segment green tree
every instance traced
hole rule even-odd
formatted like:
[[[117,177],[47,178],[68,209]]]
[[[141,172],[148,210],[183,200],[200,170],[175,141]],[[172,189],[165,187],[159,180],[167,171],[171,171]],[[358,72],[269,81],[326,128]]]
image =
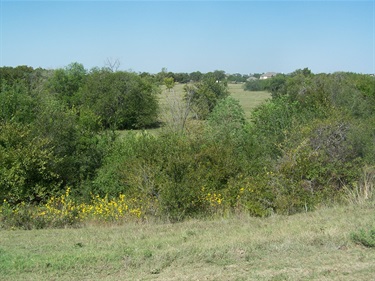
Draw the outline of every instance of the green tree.
[[[79,92],[82,86],[84,85],[87,73],[87,72],[83,65],[76,62],[70,64],[66,67],[62,69],[57,69],[53,71],[53,73],[48,82],[48,86],[51,93],[55,95],[62,101],[70,107],[79,104]]]
[[[196,71],[194,72],[193,72],[189,74],[190,80],[194,82],[198,82],[201,81],[201,80],[203,76],[203,75],[200,71]]]
[[[287,81],[287,77],[284,75],[280,74],[276,75],[276,76],[266,80],[267,81],[265,87],[265,89],[271,92],[272,98],[276,98],[282,95],[285,95],[286,93],[286,87],[285,85]]]
[[[37,136],[33,136],[29,126],[11,122],[0,123],[0,201],[6,200],[13,205],[22,202],[29,203],[42,201],[59,191],[61,180],[56,170],[56,166],[62,159],[55,156],[47,138]]]
[[[102,70],[94,70],[89,74],[85,85],[82,91],[82,104],[86,107],[90,108],[95,114],[101,118],[103,124],[106,128],[121,129],[136,129],[148,127],[155,125],[157,121],[158,111],[158,102],[157,95],[160,89],[148,79],[142,78],[137,74],[128,72],[111,72],[104,69]]]
[[[30,85],[31,78],[34,71],[35,70],[31,67],[24,65],[23,66],[11,67],[0,67],[0,88],[2,88],[2,83],[5,82],[8,86],[12,86],[19,83],[20,82],[25,84],[26,85]],[[29,91],[29,86],[28,89]]]
[[[230,96],[229,96],[224,99],[220,100],[208,117],[208,123],[212,131],[215,140],[220,140],[229,139],[232,141],[236,141],[240,143],[245,123],[245,114],[238,100],[237,100]]]
[[[217,81],[215,77],[210,75],[204,77],[202,81],[196,84],[192,87],[188,88],[188,92],[185,88],[185,99],[191,101],[192,109],[195,115],[199,119],[206,119],[210,113],[214,108],[219,100],[226,98],[229,94],[228,88],[226,83]]]
[[[53,152],[56,157],[61,158],[60,162],[56,164],[56,173],[60,175],[63,185],[70,185],[78,188],[84,180],[89,179],[94,176],[95,171],[102,163],[106,147],[105,143],[110,142],[110,138],[105,131],[102,131],[102,127],[100,123],[100,118],[87,108],[69,108],[54,96],[46,94],[40,102],[38,114],[35,120],[31,125],[32,134],[49,140],[49,147]]]
[[[166,77],[168,78],[164,78],[164,84],[169,91],[171,91],[172,87],[173,88],[175,84],[174,78],[172,77]]]
[[[38,98],[29,94],[28,88],[25,81],[19,80],[18,83],[9,84],[4,80],[1,86],[0,97],[0,122],[13,121],[24,123],[31,123],[35,119],[36,113],[36,109],[38,105]]]

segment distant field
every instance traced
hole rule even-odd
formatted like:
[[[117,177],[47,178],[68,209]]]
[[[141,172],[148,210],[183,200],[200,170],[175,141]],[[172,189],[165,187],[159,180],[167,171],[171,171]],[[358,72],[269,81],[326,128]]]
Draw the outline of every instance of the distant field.
[[[0,231],[0,280],[164,280],[223,280],[227,281],[238,280],[374,280],[375,264],[375,250],[352,243],[350,233],[374,224],[374,203],[364,205],[352,205],[344,207],[324,208],[314,212],[287,216],[272,216],[268,218],[252,218],[247,216],[204,220],[194,220],[174,224],[152,222],[114,226],[90,226],[80,229],[54,229],[23,231]]]
[[[228,86],[230,93],[234,98],[238,99],[245,112],[247,118],[249,118],[253,109],[267,99],[271,97],[270,93],[263,91],[243,91],[243,84],[228,84]],[[182,97],[184,93],[183,88],[185,84],[176,84],[173,90],[177,96]],[[163,86],[162,89],[162,93],[160,98],[161,106],[166,105],[167,102],[166,99],[167,92]]]
[[[243,88],[243,84],[229,84],[229,90],[231,94],[234,98],[238,99],[245,112],[247,118],[249,118],[253,109],[259,105],[267,99],[271,98],[271,97],[270,93],[263,91],[244,91]]]
[[[271,97],[270,93],[263,91],[243,91],[243,84],[227,84],[231,95],[239,101],[243,109],[244,109],[246,118],[249,119],[251,115],[252,110],[263,102]],[[165,86],[160,87],[162,91],[159,99],[161,107],[160,121],[165,124],[170,122],[170,107],[178,103],[182,104],[182,100],[184,93],[184,88],[185,84],[176,84],[171,93],[167,91]],[[156,128],[152,129],[147,129],[148,132],[157,135],[160,131],[161,128]],[[194,125],[198,121],[194,121],[190,120],[188,123]],[[126,131],[117,131],[122,135],[126,135]],[[168,99],[168,95],[171,97]]]

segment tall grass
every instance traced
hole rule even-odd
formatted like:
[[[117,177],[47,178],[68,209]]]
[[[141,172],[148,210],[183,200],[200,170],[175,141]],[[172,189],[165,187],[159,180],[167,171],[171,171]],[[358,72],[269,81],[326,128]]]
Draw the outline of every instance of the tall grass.
[[[375,167],[367,166],[363,168],[362,175],[361,179],[356,183],[354,187],[345,189],[347,195],[346,197],[349,203],[356,204],[362,204],[370,200],[374,199],[375,179]]]

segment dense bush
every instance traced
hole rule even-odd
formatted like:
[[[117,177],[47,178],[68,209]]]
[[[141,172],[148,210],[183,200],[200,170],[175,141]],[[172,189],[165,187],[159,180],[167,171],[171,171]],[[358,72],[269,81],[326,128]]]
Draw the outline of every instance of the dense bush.
[[[13,205],[22,202],[37,202],[45,200],[50,196],[59,192],[61,180],[55,168],[62,159],[55,156],[50,146],[50,141],[45,138],[32,136],[29,126],[9,122],[0,124],[0,202],[6,200]]]
[[[275,87],[272,92],[274,98],[256,109],[252,117],[251,131],[259,143],[261,152],[260,156],[272,176],[268,184],[272,187],[275,197],[274,206],[275,210],[285,213],[290,213],[312,209],[321,202],[340,200],[346,190],[354,189],[360,177],[361,169],[366,165],[374,165],[373,157],[375,140],[374,127],[374,106],[373,91],[374,77],[345,73],[325,74],[313,75],[309,72],[297,71],[292,75],[285,77],[281,87]]]
[[[159,89],[147,79],[141,77],[134,73],[124,72],[114,72],[103,69],[102,70],[94,69],[89,74],[86,82],[82,90],[82,105],[91,109],[95,114],[101,118],[101,121],[106,128],[119,129],[137,129],[144,128],[156,125],[158,113],[158,103],[157,96]]]
[[[24,124],[33,122],[37,114],[38,102],[38,98],[29,94],[28,88],[26,83],[22,81],[18,81],[17,83],[12,83],[2,79],[0,95],[0,122],[9,122],[9,121],[22,123]]]
[[[266,86],[266,85],[264,84],[268,82],[266,80],[262,80],[255,79],[247,81],[244,85],[244,89],[247,91],[261,91],[265,90]]]
[[[117,204],[124,208],[122,197],[145,217],[152,215],[175,221],[186,218],[231,212],[246,212],[256,216],[264,216],[274,213],[290,214],[314,209],[320,204],[341,201],[349,194],[358,193],[358,187],[368,191],[373,185],[374,176],[363,179],[364,168],[375,166],[375,82],[374,77],[350,73],[313,74],[308,69],[298,70],[288,75],[279,75],[264,82],[264,88],[271,92],[272,98],[254,110],[249,123],[238,101],[229,96],[223,70],[205,74],[195,73],[197,81],[185,87],[185,104],[199,120],[199,126],[193,126],[187,130],[167,130],[154,134],[143,132],[123,132],[119,138],[112,129],[135,129],[153,126],[157,120],[158,104],[156,81],[173,81],[177,76],[165,71],[155,76],[100,69],[86,71],[81,64],[71,64],[67,68],[49,71],[24,67],[14,68],[0,68],[2,74],[0,100],[0,200],[6,200],[1,209],[9,224],[25,224],[28,219],[39,220],[40,227],[74,223],[74,217],[85,218],[86,207],[108,203],[108,211]],[[50,206],[57,213],[61,206],[69,207],[56,199],[65,197],[68,189],[73,214],[65,214],[55,222],[46,208]],[[113,215],[121,219],[120,209],[114,209]]]
[[[190,102],[192,106],[192,110],[197,118],[202,120],[206,119],[213,110],[218,102],[222,99],[226,98],[229,94],[226,82],[221,81],[213,74],[206,74],[200,82],[197,83],[192,86],[185,87],[185,99]]]
[[[112,139],[111,132],[103,131],[100,122],[100,118],[88,109],[83,108],[79,109],[73,108],[68,108],[53,96],[46,96],[40,103],[40,108],[39,113],[35,120],[31,125],[32,130],[35,135],[40,136],[49,140],[49,147],[58,158],[62,159],[56,165],[56,171],[59,175],[64,185],[72,185],[78,189],[80,183],[87,179],[94,177],[96,169],[100,167],[106,150]]]
[[[67,106],[71,107],[79,105],[80,101],[80,91],[84,84],[87,77],[87,71],[82,64],[76,63],[72,63],[64,68],[54,70],[49,78],[47,83],[47,87],[50,93],[55,96]]]

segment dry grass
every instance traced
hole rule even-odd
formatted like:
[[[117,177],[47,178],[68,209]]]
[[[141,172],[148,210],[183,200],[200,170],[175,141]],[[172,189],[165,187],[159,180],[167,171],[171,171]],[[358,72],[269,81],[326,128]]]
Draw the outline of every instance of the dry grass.
[[[315,212],[288,216],[273,216],[262,219],[244,216],[207,220],[193,220],[176,224],[153,222],[106,227],[102,226],[90,226],[80,229],[74,229],[22,231],[0,231],[0,280],[236,280],[372,280],[375,270],[375,251],[354,244],[350,239],[350,233],[358,229],[375,223],[374,203],[357,206],[351,205],[345,207],[323,208]]]

